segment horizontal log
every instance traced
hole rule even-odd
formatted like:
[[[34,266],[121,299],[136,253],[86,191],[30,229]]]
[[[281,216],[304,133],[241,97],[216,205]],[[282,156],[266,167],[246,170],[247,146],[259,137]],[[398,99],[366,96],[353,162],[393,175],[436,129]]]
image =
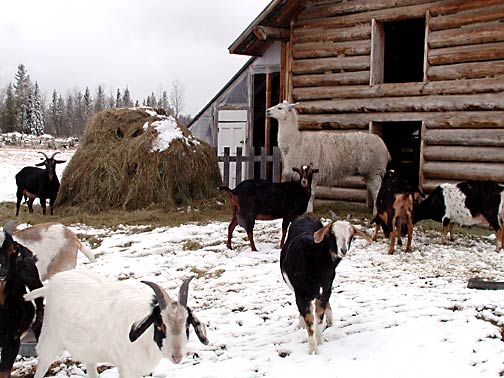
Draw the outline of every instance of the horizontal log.
[[[440,185],[445,183],[454,184],[461,182],[461,180],[453,180],[433,179],[424,179],[424,184],[423,182],[422,188],[423,192],[427,195],[433,191],[434,189]]]
[[[504,23],[483,23],[485,24],[469,25],[462,28],[442,30],[438,31],[430,31],[428,34],[428,43],[430,48],[438,48],[455,46],[504,41]]]
[[[356,112],[360,113],[377,112],[422,112],[445,111],[482,110],[504,110],[504,92],[497,93],[473,95],[451,95],[433,96],[382,98],[346,99],[341,99],[337,101],[327,100],[308,101],[300,102],[297,108],[304,113],[349,113]]]
[[[430,65],[441,65],[467,62],[495,60],[501,59],[504,60],[504,42],[497,42],[491,43],[473,45],[449,47],[430,50],[428,54],[428,61]]]
[[[339,42],[369,39],[371,36],[371,30],[369,22],[368,24],[360,25],[353,27],[338,29],[319,29],[315,28],[311,29],[293,29],[292,38],[294,44],[298,43],[330,41]]]
[[[374,0],[358,0],[356,1],[348,1],[335,3],[334,1],[329,4],[322,4],[308,8],[302,12],[298,17],[301,20],[327,17],[345,15],[362,12],[366,12],[389,8],[392,8],[400,6],[417,5],[423,3],[428,3],[433,0],[382,0],[378,1]]]
[[[296,101],[326,99],[351,98],[392,97],[451,94],[463,94],[493,92],[504,91],[504,75],[503,77],[465,80],[418,83],[397,83],[369,85],[337,85],[314,87],[309,87],[297,88],[295,84],[293,91],[293,96]]]
[[[504,128],[499,129],[426,129],[423,138],[426,145],[437,145],[460,146],[479,146],[504,147]]]
[[[500,182],[504,182],[504,164],[480,163],[441,162],[424,162],[423,172],[425,177],[444,180],[488,180]]]
[[[299,121],[300,129],[305,130],[336,129],[348,130],[353,128],[358,129],[368,129],[370,121],[379,122],[397,122],[420,121],[448,129],[454,129],[474,124],[479,125],[488,124],[498,127],[504,126],[504,112],[500,111],[469,111],[465,112],[404,112],[382,113],[323,114],[299,114]]]
[[[504,127],[504,112],[495,111],[489,112],[483,111],[485,112],[467,112],[455,114],[453,113],[439,114],[439,116],[434,118],[425,118],[424,123],[425,126],[430,129],[439,129],[474,128],[500,128]]]
[[[359,40],[361,41],[339,42],[321,42],[299,43],[295,43],[293,46],[293,55],[294,59],[316,58],[325,57],[333,57],[341,55],[351,56],[358,55],[369,55],[371,47],[371,40]]]
[[[334,187],[330,187],[318,186],[316,190],[316,197],[322,199],[328,199],[344,201],[361,202],[367,202],[367,190],[363,189],[348,188]]]
[[[442,2],[436,1],[425,3],[416,2],[417,5],[397,6],[391,8],[381,9],[344,15],[337,15],[329,17],[325,15],[316,18],[302,19],[303,13],[308,11],[308,9],[301,13],[294,25],[295,28],[340,28],[347,27],[369,22],[374,18],[381,22],[397,21],[424,17],[427,11],[433,16],[456,13],[464,10],[478,9],[486,5],[495,4],[501,4],[503,0],[476,0],[472,1],[451,0]],[[348,2],[349,5],[354,2]]]
[[[429,24],[430,29],[433,30],[452,29],[466,25],[497,20],[498,21],[504,19],[504,4],[500,3],[500,4],[489,6],[482,6],[474,9],[464,10],[454,14],[435,17],[432,17]]]
[[[365,71],[343,72],[339,73],[307,75],[293,75],[292,81],[294,87],[301,87],[308,86],[312,87],[319,86],[331,86],[348,85],[369,84],[370,70]]]
[[[366,187],[364,179],[362,176],[347,176],[349,177],[345,177],[338,180],[338,187],[345,188],[356,188],[365,189]]]
[[[504,75],[504,60],[497,60],[499,61],[494,61],[470,63],[464,63],[441,66],[432,66],[428,68],[427,74],[428,80],[434,81],[438,81],[462,79],[467,79],[489,77],[495,77],[500,75]]]
[[[333,71],[344,70],[357,71],[366,70],[370,68],[369,56],[353,56],[351,57],[341,57],[321,58],[313,59],[293,60],[292,65],[292,71],[294,74],[311,73],[327,73],[327,71]]]
[[[461,146],[445,146],[427,145],[424,149],[424,157],[426,161],[449,161],[472,162],[481,162],[504,163],[504,147],[483,147]]]

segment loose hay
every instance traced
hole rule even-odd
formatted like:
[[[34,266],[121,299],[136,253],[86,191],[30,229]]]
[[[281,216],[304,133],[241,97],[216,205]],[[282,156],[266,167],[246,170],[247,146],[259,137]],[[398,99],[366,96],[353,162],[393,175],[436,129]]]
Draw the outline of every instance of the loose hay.
[[[132,210],[154,206],[169,208],[183,204],[190,204],[194,201],[211,198],[217,195],[216,189],[221,181],[217,158],[209,145],[192,137],[188,129],[180,125],[184,138],[173,139],[166,151],[152,152],[153,143],[158,135],[157,130],[151,124],[157,121],[168,119],[162,109],[137,108],[135,109],[112,109],[95,114],[86,126],[83,140],[63,173],[57,204],[78,206],[91,211],[118,208]]]

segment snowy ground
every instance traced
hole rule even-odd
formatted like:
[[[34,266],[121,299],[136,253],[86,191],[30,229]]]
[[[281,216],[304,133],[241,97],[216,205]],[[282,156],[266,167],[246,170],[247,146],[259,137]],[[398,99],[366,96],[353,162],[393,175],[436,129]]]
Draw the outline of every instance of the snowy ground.
[[[152,374],[157,377],[297,377],[321,374],[342,378],[377,377],[450,377],[465,378],[502,376],[504,369],[504,345],[498,325],[504,325],[504,304],[502,292],[470,290],[465,287],[470,276],[504,280],[504,253],[495,253],[495,237],[463,237],[447,245],[439,244],[439,235],[428,235],[415,231],[412,253],[406,254],[400,250],[393,256],[386,255],[387,243],[383,238],[370,246],[362,239],[355,239],[349,255],[338,267],[331,302],[334,314],[334,326],[325,330],[320,355],[309,355],[305,329],[297,329],[298,320],[294,297],[282,280],[279,270],[279,253],[280,221],[264,221],[257,224],[255,231],[258,252],[251,252],[244,231],[237,227],[233,240],[236,250],[227,250],[225,246],[227,222],[215,222],[205,226],[190,224],[172,228],[124,227],[114,230],[92,228],[81,224],[71,226],[76,233],[100,240],[101,244],[94,250],[98,261],[93,264],[87,263],[84,257],[79,258],[79,267],[99,272],[114,280],[120,279],[125,281],[146,279],[159,283],[175,296],[182,279],[191,274],[196,276],[189,289],[189,304],[207,327],[210,343],[207,347],[200,343],[191,331],[187,358],[177,366],[164,359]],[[79,377],[85,375],[83,366],[73,362],[66,356],[52,374],[61,377]],[[37,359],[23,359],[16,362],[14,374],[23,375],[31,373]],[[0,154],[2,165],[1,174],[17,172],[20,156],[13,161]],[[13,201],[11,190],[1,187],[0,201]],[[118,378],[117,368],[104,370],[102,378]],[[13,184],[4,180],[6,187]]]

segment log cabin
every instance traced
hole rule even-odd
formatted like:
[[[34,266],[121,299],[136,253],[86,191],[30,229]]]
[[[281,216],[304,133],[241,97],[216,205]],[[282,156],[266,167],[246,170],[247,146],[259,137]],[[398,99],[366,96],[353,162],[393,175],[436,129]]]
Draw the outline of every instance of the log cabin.
[[[375,133],[382,137],[391,153],[393,167],[415,187],[419,187],[428,193],[442,182],[458,182],[464,180],[491,180],[504,183],[504,2],[499,0],[273,0],[229,47],[230,53],[247,55],[259,59],[265,56],[276,56],[277,69],[265,69],[264,86],[270,88],[258,98],[252,86],[248,96],[248,110],[247,145],[253,145],[254,137],[260,136],[261,143],[272,143],[271,132],[275,126],[272,121],[253,115],[278,100],[299,101],[300,128],[306,132],[329,130],[336,132],[357,131]],[[319,189],[320,197],[365,203],[369,198],[360,177],[353,177],[341,182],[340,187]]]

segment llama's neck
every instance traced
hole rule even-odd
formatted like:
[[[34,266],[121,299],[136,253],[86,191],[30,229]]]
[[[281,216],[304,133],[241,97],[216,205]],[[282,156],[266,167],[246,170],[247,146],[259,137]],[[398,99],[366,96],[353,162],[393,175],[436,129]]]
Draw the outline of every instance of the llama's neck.
[[[289,148],[298,143],[301,137],[301,134],[299,130],[297,113],[291,111],[291,117],[288,118],[279,122],[278,143],[279,147],[283,154],[285,154],[288,152]]]

